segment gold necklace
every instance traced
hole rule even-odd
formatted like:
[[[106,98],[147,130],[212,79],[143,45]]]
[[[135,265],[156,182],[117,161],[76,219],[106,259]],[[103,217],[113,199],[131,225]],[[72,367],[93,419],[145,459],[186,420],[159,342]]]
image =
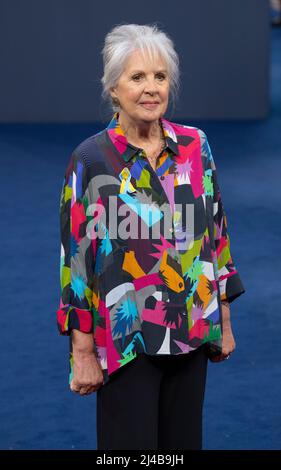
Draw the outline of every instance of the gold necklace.
[[[161,126],[159,122],[160,129],[161,135],[161,137],[160,138],[162,142],[161,141],[161,146],[159,151],[157,153],[155,158],[155,156],[151,157],[148,155],[146,155],[150,163],[156,163],[157,159],[162,152],[165,147],[166,143],[165,138],[163,134],[162,126]],[[154,166],[153,164],[152,166]]]
[[[154,164],[157,160],[158,156],[160,155],[162,151],[165,147],[166,146],[166,142],[162,127],[161,122],[160,124],[160,120],[158,123],[160,128],[160,138],[162,142],[161,145],[160,149],[156,155],[156,158],[155,156],[151,157],[150,156],[146,154],[147,159],[148,159],[151,164],[152,167],[153,166],[152,163]],[[125,131],[123,129],[123,132],[127,139],[128,140],[127,136]],[[119,120],[118,121],[119,123]]]

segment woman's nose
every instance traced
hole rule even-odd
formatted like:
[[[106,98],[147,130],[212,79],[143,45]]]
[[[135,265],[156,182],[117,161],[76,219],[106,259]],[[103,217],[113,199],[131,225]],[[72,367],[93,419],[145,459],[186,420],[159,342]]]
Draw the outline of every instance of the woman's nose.
[[[145,86],[144,91],[151,94],[155,93],[157,90],[157,86],[154,78],[152,79],[147,79],[145,83]]]

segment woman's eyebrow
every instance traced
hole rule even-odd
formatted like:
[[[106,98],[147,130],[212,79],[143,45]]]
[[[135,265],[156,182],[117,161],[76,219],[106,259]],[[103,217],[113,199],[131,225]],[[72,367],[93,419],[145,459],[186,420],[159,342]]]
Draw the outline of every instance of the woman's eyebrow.
[[[165,69],[159,69],[161,70],[157,70],[156,73],[167,73],[167,70]],[[132,73],[146,73],[142,70],[134,70],[132,71],[130,72]]]

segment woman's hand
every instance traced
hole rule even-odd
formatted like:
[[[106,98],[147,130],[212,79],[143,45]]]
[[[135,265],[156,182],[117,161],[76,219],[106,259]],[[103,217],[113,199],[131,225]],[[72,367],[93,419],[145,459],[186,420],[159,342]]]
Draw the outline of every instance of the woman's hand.
[[[229,303],[223,300],[222,305],[222,326],[223,324],[222,331],[222,353],[212,360],[216,362],[222,361],[229,358],[230,354],[232,354],[236,347],[234,336],[232,330],[230,316],[230,310]]]
[[[222,352],[223,356],[229,356],[235,349],[236,345],[234,337],[232,330],[230,321],[223,327],[222,340]]]
[[[103,375],[102,370],[98,362],[94,352],[85,352],[73,351],[73,378],[70,384],[70,389],[74,392],[78,393],[81,395],[88,395],[96,391],[103,383]]]
[[[103,372],[94,352],[93,345],[93,339],[92,334],[84,333],[78,330],[74,329],[72,331],[73,355],[73,378],[70,384],[70,389],[75,392],[81,395],[87,395],[96,391],[103,383]]]

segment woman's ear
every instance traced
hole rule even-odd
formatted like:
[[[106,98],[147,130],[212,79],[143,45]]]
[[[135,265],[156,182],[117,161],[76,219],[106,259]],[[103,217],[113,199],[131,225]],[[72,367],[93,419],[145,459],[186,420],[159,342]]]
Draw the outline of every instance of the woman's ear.
[[[112,99],[115,98],[117,98],[117,96],[115,91],[115,87],[111,87],[109,90],[109,94],[110,93]]]

